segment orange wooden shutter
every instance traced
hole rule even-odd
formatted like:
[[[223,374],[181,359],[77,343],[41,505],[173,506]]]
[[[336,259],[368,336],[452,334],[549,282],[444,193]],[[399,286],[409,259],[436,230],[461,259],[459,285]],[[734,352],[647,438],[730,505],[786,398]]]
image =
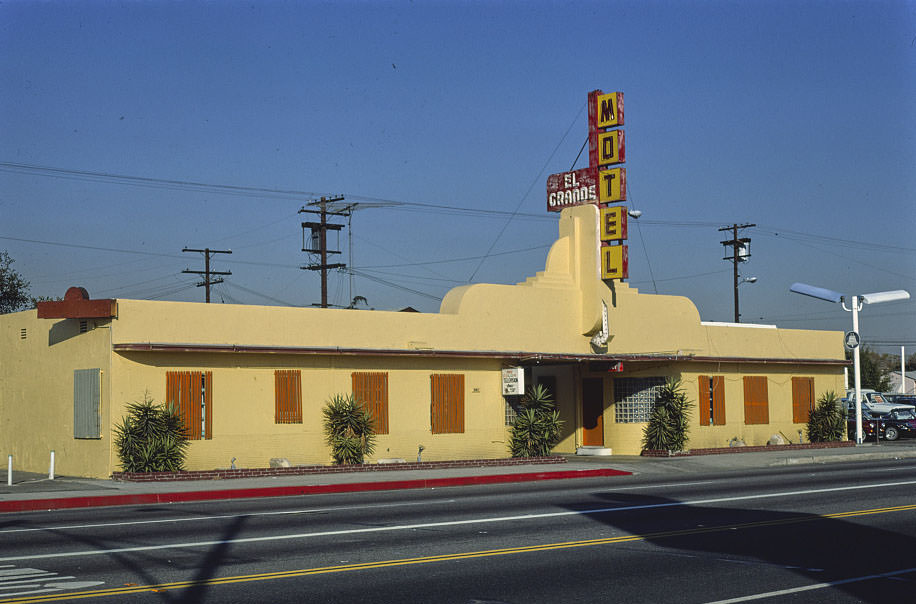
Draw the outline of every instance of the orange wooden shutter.
[[[301,370],[275,370],[275,423],[302,423],[301,397]]]
[[[768,401],[767,378],[763,376],[745,376],[743,379],[744,384],[745,414],[745,424],[765,424],[769,423],[768,409]]]
[[[355,372],[351,374],[353,393],[359,403],[363,405],[371,412],[374,422],[374,429],[377,434],[389,434],[388,403],[388,374],[384,372]]]
[[[204,397],[204,403],[205,407],[203,411],[205,413],[204,430],[204,439],[212,439],[213,414],[212,397],[212,372],[208,371],[202,374],[204,378],[202,386],[205,390]]]
[[[443,388],[442,384],[443,380],[441,375],[435,374],[431,376],[431,432],[435,434],[444,432],[443,426],[444,422],[442,417],[443,409],[445,405],[444,397],[442,392]]]
[[[712,400],[712,423],[715,425],[725,425],[726,421],[725,409],[724,386],[724,376],[714,376],[711,378]]]
[[[810,414],[814,407],[814,389],[813,378],[807,377],[792,377],[792,384],[793,412],[793,423],[807,423],[809,419]]]
[[[464,375],[458,374],[432,374],[431,379],[431,427],[432,433],[463,433],[465,428],[464,417]]]

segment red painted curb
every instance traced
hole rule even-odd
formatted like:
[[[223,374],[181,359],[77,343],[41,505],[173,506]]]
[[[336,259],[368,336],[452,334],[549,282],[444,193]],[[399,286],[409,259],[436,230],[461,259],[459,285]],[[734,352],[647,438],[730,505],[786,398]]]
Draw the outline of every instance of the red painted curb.
[[[552,480],[630,475],[632,472],[610,469],[578,470],[456,477],[377,482],[331,484],[325,485],[293,486],[200,491],[119,495],[107,495],[10,501],[0,502],[0,513],[109,506],[154,504],[264,497],[273,497],[371,491],[429,488]]]

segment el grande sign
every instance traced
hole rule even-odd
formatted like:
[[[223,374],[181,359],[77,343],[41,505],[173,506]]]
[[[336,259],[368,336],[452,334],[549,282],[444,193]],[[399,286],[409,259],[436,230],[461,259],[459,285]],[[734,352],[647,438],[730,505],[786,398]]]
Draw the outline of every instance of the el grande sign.
[[[626,168],[619,165],[626,161],[625,132],[617,127],[624,126],[624,101],[622,92],[605,94],[598,89],[588,94],[588,127],[589,167],[551,175],[547,178],[547,211],[557,212],[569,207],[587,204],[596,204],[601,208],[600,242],[601,248],[601,274],[604,280],[628,278],[627,221],[626,208],[620,206],[609,208],[608,204],[627,201]]]

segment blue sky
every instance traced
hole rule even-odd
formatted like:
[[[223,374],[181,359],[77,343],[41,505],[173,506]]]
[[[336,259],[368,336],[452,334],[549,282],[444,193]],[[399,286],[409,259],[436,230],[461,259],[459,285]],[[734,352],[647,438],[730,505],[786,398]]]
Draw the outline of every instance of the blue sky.
[[[352,218],[352,260],[345,230],[337,260],[358,269],[355,277],[335,272],[330,277],[330,302],[346,305],[354,294],[383,309],[411,306],[433,312],[449,288],[469,282],[515,283],[542,269],[558,217],[545,211],[546,176],[586,165],[586,156],[574,162],[587,134],[585,99],[590,89],[625,92],[629,203],[645,214],[630,230],[630,283],[644,291],[691,297],[706,321],[732,320],[732,278],[718,227],[751,222],[751,258],[741,273],[759,280],[741,287],[742,320],[797,328],[850,329],[850,316],[834,306],[787,293],[792,282],[804,281],[850,294],[904,288],[916,296],[916,2],[829,2],[22,2],[0,5],[0,249],[10,252],[35,295],[60,296],[69,285],[81,284],[95,297],[202,300],[204,292],[183,269],[202,270],[201,255],[181,253],[182,247],[232,249],[232,256],[216,256],[213,268],[233,272],[213,293],[216,302],[310,305],[320,299],[318,275],[304,270],[299,208],[316,195],[340,194],[361,205]],[[916,301],[866,308],[860,318],[864,341],[916,343]]]

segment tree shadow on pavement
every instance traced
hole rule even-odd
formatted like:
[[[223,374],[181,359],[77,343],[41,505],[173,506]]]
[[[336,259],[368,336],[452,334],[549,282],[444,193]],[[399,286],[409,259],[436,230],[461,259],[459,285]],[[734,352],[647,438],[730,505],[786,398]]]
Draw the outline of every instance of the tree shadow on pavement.
[[[662,549],[660,553],[680,558],[675,564],[686,568],[696,563],[699,580],[718,582],[716,600],[742,597],[820,583],[830,583],[831,587],[796,594],[803,601],[823,601],[831,589],[839,590],[864,602],[910,601],[916,589],[916,570],[898,574],[894,572],[915,568],[916,526],[911,520],[916,511],[864,510],[849,509],[844,518],[796,512],[720,507],[700,503],[693,505],[669,498],[605,492],[592,494],[595,498],[609,504],[603,511],[586,513],[589,518]],[[903,530],[897,532],[866,526],[870,519],[875,519],[883,513],[888,520],[896,517]],[[722,565],[717,570],[725,570],[725,577],[708,572],[710,563]],[[798,575],[802,580],[786,582],[786,572]],[[583,511],[596,508],[576,505],[568,508]]]

